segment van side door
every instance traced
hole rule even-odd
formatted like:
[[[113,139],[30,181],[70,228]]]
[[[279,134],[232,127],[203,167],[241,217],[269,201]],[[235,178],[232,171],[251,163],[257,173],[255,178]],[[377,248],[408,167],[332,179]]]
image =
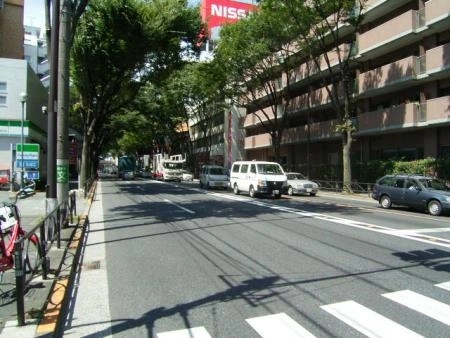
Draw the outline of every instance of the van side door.
[[[248,186],[250,186],[246,183],[248,182],[247,176],[249,165],[247,164],[241,164],[240,170],[239,173],[238,186],[239,190],[244,191],[248,191]]]

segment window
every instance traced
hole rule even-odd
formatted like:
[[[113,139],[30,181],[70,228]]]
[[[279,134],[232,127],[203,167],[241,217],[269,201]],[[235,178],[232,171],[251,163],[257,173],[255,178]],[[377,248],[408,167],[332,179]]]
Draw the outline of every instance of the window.
[[[5,92],[7,89],[7,83],[5,82],[0,82],[0,90],[1,92]]]
[[[256,173],[256,168],[255,164],[252,164],[250,168],[250,172],[253,173],[257,174]]]
[[[241,164],[240,173],[247,173],[248,169],[248,164],[243,164],[242,166]]]
[[[7,99],[8,98],[4,95],[0,95],[0,105],[6,105]]]

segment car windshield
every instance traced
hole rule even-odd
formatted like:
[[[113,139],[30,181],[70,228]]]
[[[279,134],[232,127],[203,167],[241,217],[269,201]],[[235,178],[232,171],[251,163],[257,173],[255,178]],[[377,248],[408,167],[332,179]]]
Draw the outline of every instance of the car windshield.
[[[283,172],[281,168],[278,164],[258,164],[258,172],[264,174],[283,174]]]
[[[423,186],[430,189],[441,190],[448,191],[450,190],[450,186],[444,182],[440,180],[436,179],[419,179]]]
[[[210,168],[210,174],[213,175],[227,175],[226,169],[222,168]]]
[[[291,174],[287,174],[287,178],[290,180],[292,180],[297,179],[302,180],[306,179],[302,174],[298,173],[289,173]]]

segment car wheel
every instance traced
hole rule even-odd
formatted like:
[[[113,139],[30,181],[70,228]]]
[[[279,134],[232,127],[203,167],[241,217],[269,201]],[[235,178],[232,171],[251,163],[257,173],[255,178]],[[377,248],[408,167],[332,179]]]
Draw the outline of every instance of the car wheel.
[[[249,196],[252,198],[256,197],[256,193],[254,188],[252,184],[249,189]]]
[[[209,182],[206,182],[206,189],[210,189],[210,187]]]
[[[203,188],[203,185],[201,181],[199,183],[200,188]]]
[[[380,199],[380,202],[379,202],[382,208],[387,209],[391,207],[392,203],[390,197],[386,195],[382,195]]]
[[[310,196],[314,196],[312,197],[316,196],[316,193],[310,193]]]
[[[233,187],[233,190],[234,194],[238,195],[239,194],[239,190],[237,184],[235,183]]]
[[[288,189],[288,195],[291,196],[293,195],[293,190],[292,186],[289,186]]]
[[[436,200],[433,200],[429,201],[427,206],[429,211],[430,215],[437,216],[438,216],[441,214],[442,210],[442,206],[440,202]]]
[[[281,198],[281,194],[275,194],[274,197],[276,199],[280,199]]]

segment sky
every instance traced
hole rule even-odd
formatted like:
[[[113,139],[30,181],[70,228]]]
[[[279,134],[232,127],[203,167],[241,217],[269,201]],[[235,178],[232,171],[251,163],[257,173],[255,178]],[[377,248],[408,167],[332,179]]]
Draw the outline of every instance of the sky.
[[[45,28],[45,0],[24,0],[24,25],[40,27],[44,30]]]

